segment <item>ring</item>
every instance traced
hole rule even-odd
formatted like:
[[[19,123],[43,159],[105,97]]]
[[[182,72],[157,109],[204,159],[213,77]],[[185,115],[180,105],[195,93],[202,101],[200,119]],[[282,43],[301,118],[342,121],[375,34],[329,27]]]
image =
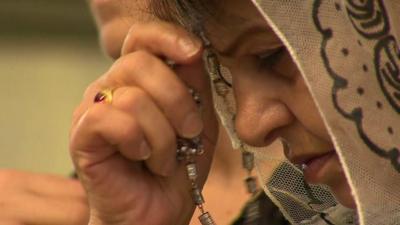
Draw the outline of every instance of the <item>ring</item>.
[[[110,103],[112,102],[113,96],[113,89],[107,88],[97,93],[94,98],[94,102],[97,103],[103,102]]]

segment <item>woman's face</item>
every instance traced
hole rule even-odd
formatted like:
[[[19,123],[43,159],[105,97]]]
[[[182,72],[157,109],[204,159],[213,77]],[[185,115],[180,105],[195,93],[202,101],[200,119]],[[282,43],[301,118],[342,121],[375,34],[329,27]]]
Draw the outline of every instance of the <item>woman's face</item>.
[[[149,0],[85,0],[87,1],[94,16],[96,24],[98,28],[101,46],[104,50],[111,58],[116,59],[120,56],[120,52],[125,38],[130,28],[135,22],[150,19],[150,15],[145,12],[146,5]]]
[[[330,137],[327,131],[303,79],[298,69],[280,40],[267,24],[255,7],[247,0],[226,0],[217,2],[218,18],[210,18],[207,22],[207,32],[211,42],[218,53],[222,65],[228,68],[232,75],[232,84],[237,106],[237,112],[235,124],[236,131],[241,140],[250,145],[259,147],[266,146],[278,138],[289,146],[285,150],[286,157],[295,164],[306,164],[307,168],[304,169],[306,179],[309,183],[329,185],[340,202],[349,207],[354,207],[353,199],[348,185]]]
[[[305,174],[306,180],[310,183],[329,185],[337,198],[341,203],[349,207],[355,207],[351,192],[336,154],[330,137],[301,75],[286,49],[250,1],[246,0],[218,0],[220,7],[216,7],[218,17],[208,19],[206,26],[208,36],[219,56],[221,64],[229,69],[232,75],[232,83],[237,105],[236,130],[241,140],[250,145],[260,147],[268,145],[276,139],[280,139],[287,144],[285,155],[292,162],[296,164],[306,164]],[[99,28],[102,44],[108,54],[112,57],[118,57],[124,38],[133,22],[144,16],[139,10],[147,0],[133,1],[103,0],[92,0],[90,4]]]

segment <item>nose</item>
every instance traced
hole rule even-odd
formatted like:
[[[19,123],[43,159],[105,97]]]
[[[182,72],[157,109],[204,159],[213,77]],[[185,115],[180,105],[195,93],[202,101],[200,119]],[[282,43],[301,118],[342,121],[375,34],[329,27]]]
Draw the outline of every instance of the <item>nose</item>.
[[[238,137],[247,144],[256,147],[261,147],[269,145],[281,135],[284,128],[289,126],[294,120],[294,116],[279,94],[286,90],[284,83],[277,80],[266,79],[265,76],[260,79],[253,76],[238,76],[238,78],[234,78],[234,89],[237,111],[235,123],[235,127]]]

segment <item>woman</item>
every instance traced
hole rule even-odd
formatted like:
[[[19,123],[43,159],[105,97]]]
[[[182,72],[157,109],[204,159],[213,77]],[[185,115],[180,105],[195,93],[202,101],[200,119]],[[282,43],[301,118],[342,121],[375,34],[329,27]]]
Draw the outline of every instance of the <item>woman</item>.
[[[261,175],[265,180],[265,190],[293,224],[396,224],[399,216],[397,191],[399,186],[398,133],[399,93],[398,82],[399,68],[396,21],[393,16],[400,8],[398,3],[377,1],[350,1],[332,2],[319,0],[311,1],[262,1],[228,0],[206,3],[206,9],[195,3],[161,4],[169,14],[165,19],[176,18],[196,34],[203,34],[209,39],[223,66],[229,70],[232,80],[213,77],[217,109],[229,131],[235,144],[263,148],[278,138],[284,142],[286,162],[276,153],[257,151]],[[198,158],[200,185],[205,181],[217,135],[216,120],[213,111],[211,88],[201,64],[202,42],[175,25],[159,23],[135,26],[122,44],[121,56],[107,74],[90,86],[81,105],[75,114],[71,138],[71,153],[80,176],[87,191],[91,208],[91,224],[187,224],[194,209],[187,189],[190,185],[185,176],[184,165],[175,160],[176,136],[191,138],[201,134],[205,148],[205,154]],[[202,101],[202,115],[198,113],[187,86],[199,91]],[[106,104],[94,104],[93,97],[105,90],[113,95]],[[172,69],[163,62],[166,57],[177,65]],[[221,80],[231,88],[219,89]],[[96,5],[106,8],[106,4]],[[302,173],[297,165],[302,165]]]

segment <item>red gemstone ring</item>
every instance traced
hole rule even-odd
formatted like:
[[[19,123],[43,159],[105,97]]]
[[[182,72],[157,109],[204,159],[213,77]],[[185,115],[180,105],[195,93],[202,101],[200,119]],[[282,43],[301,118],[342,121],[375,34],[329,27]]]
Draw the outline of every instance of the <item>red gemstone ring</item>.
[[[94,102],[97,103],[103,102],[107,103],[111,103],[113,98],[113,91],[115,90],[107,88],[109,89],[105,89],[97,93],[94,98]]]

